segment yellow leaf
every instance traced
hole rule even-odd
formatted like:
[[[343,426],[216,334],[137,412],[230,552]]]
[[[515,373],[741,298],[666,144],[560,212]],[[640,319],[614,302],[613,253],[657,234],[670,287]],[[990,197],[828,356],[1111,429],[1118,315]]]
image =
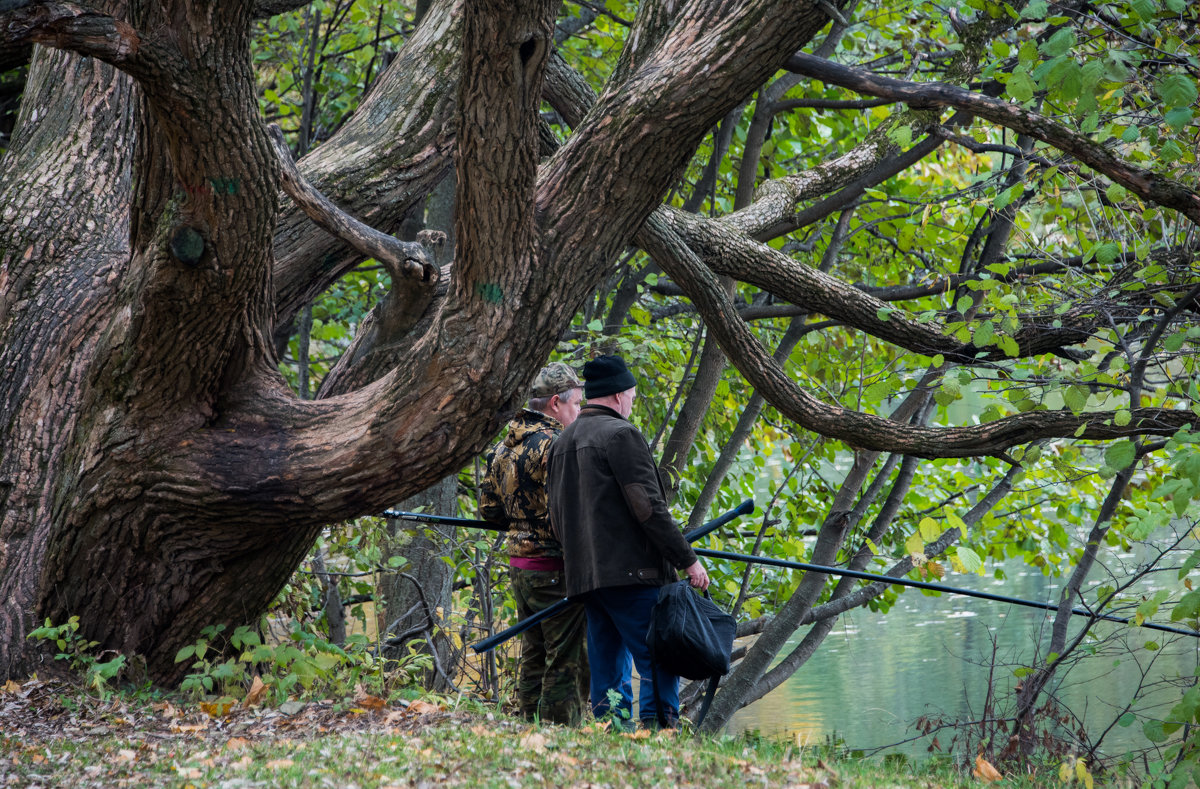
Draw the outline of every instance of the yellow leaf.
[[[905,553],[912,555],[919,554],[923,556],[924,542],[920,533],[914,533],[908,537],[905,543]]]
[[[203,712],[214,718],[227,716],[232,709],[235,703],[233,699],[223,699],[212,702],[200,702],[199,706]]]
[[[1004,777],[996,770],[997,769],[981,756],[976,756],[975,764],[973,775],[986,783],[990,783],[1000,781]]]
[[[942,530],[936,521],[929,517],[921,519],[918,528],[921,536],[925,542],[932,542],[939,536]]]
[[[946,522],[949,527],[954,528],[958,528],[964,537],[967,533],[968,529],[965,523],[956,513],[951,511],[947,508],[945,512]]]
[[[294,764],[293,760],[285,758],[268,761],[265,766],[269,769],[281,769],[290,767]]]

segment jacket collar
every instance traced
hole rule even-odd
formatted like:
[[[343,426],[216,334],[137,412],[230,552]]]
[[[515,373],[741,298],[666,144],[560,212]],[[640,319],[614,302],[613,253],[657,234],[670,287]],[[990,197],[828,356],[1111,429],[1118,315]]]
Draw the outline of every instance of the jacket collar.
[[[607,406],[596,404],[586,404],[581,408],[580,417],[587,416],[609,416],[624,420],[625,418],[620,415],[617,411]]]

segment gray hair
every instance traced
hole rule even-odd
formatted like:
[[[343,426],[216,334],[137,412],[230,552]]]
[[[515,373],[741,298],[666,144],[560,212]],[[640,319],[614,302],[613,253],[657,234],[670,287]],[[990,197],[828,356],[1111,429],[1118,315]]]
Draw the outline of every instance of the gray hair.
[[[551,399],[556,396],[570,404],[572,401],[569,396],[572,391],[580,391],[580,399],[582,399],[582,392],[581,387],[572,387],[561,392],[542,397],[531,397],[528,402],[528,408],[544,413],[549,406]]]

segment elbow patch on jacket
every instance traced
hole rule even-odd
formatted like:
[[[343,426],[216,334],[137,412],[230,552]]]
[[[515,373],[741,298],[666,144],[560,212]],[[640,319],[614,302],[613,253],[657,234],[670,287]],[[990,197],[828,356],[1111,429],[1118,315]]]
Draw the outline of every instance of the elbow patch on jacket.
[[[643,523],[649,519],[653,513],[651,501],[643,485],[634,483],[623,486],[625,495],[635,517],[639,523]]]

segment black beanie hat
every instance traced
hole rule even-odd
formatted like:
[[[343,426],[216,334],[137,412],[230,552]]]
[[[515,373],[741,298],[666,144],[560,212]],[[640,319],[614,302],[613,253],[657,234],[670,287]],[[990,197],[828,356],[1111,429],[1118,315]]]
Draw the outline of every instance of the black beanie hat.
[[[605,355],[592,360],[583,365],[582,372],[585,382],[585,397],[589,398],[600,397],[624,391],[636,387],[637,383],[621,357],[613,355]]]

